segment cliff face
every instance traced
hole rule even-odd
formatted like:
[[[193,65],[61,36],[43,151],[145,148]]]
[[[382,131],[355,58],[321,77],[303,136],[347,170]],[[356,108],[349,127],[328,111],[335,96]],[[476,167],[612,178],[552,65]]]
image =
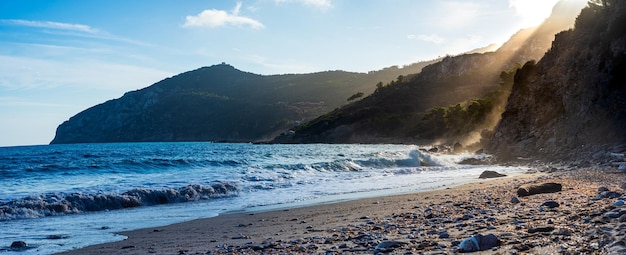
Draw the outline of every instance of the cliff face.
[[[577,19],[575,29],[559,33],[556,37],[551,48],[537,64],[528,63],[516,74],[513,88],[504,113],[487,150],[503,160],[510,160],[520,157],[547,160],[574,160],[593,157],[603,157],[610,152],[624,151],[626,142],[626,1],[604,1],[603,5],[593,4],[583,10]]]
[[[386,86],[380,87],[371,95],[359,101],[343,107],[296,128],[294,133],[287,136],[277,137],[274,142],[289,143],[309,143],[313,142],[334,143],[365,143],[388,142],[415,143],[427,142],[442,138],[426,134],[430,132],[420,124],[425,111],[435,107],[457,104],[470,99],[482,97],[500,87],[501,73],[526,61],[540,59],[550,47],[556,33],[571,28],[576,16],[581,9],[573,10],[562,1],[554,8],[552,16],[539,27],[523,30],[512,36],[509,41],[494,52],[465,54],[456,56],[449,56],[437,63],[424,67],[419,74],[399,78]]]

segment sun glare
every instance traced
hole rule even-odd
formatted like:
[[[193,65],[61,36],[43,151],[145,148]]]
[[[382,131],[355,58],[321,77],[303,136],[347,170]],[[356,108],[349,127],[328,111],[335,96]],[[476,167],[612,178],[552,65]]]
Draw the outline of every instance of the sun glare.
[[[509,0],[510,7],[514,8],[516,10],[517,14],[521,20],[522,27],[530,27],[538,25],[548,17],[551,13],[552,9],[559,0]]]

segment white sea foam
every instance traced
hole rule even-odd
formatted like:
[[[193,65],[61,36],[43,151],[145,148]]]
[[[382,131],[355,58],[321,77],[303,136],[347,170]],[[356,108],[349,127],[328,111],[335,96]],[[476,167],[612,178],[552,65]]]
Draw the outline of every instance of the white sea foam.
[[[402,145],[274,145],[187,143],[148,143],[144,144],[101,144],[0,148],[0,186],[6,187],[0,191],[0,247],[10,254],[8,247],[14,240],[26,241],[32,248],[18,254],[46,254],[124,238],[111,233],[118,231],[164,225],[196,218],[211,217],[225,211],[258,210],[280,206],[285,207],[410,192],[440,188],[473,180],[484,170],[488,169],[506,173],[520,172],[524,169],[495,166],[465,166],[456,164],[471,155],[426,154],[418,146]]]

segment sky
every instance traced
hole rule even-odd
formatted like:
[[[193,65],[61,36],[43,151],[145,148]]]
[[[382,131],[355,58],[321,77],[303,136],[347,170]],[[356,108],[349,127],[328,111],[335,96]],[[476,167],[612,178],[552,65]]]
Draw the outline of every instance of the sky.
[[[126,92],[140,89],[179,73],[224,62],[244,71],[260,74],[306,73],[333,70],[365,72],[396,65],[400,66],[452,54],[457,54],[496,43],[502,43],[519,29],[537,25],[548,16],[556,0],[390,0],[241,0],[132,0],[1,0],[0,5],[0,146],[34,145],[47,144],[53,139],[58,125],[87,108],[121,96]]]

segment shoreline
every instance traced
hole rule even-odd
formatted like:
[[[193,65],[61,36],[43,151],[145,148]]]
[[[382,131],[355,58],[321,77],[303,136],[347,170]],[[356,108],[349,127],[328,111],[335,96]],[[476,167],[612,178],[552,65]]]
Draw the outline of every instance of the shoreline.
[[[626,207],[613,205],[626,199],[620,186],[626,179],[622,172],[583,169],[550,173],[537,173],[482,180],[437,190],[336,202],[295,208],[260,211],[229,212],[216,217],[194,220],[161,227],[142,229],[118,233],[129,238],[118,242],[95,245],[60,253],[67,255],[94,254],[313,254],[371,253],[385,252],[390,254],[431,253],[456,253],[462,241],[477,234],[494,234],[501,243],[482,252],[487,254],[496,253],[504,254],[595,253],[626,252],[626,245],[620,236],[626,235],[626,229],[620,226],[620,222],[626,222]],[[525,197],[517,197],[517,187],[556,181],[564,186],[562,191]],[[599,187],[605,187],[619,196],[600,198]],[[544,205],[551,201],[556,202],[555,208]]]
[[[106,253],[129,254],[177,253],[187,250],[185,254],[200,253],[204,254],[215,246],[222,244],[229,246],[242,246],[252,243],[262,243],[268,238],[275,240],[282,240],[297,237],[295,233],[302,232],[302,237],[311,237],[313,233],[322,232],[310,223],[318,222],[325,227],[333,226],[338,227],[337,223],[346,222],[357,222],[363,218],[382,218],[391,211],[399,211],[408,207],[407,203],[419,201],[433,201],[450,193],[462,193],[469,190],[485,188],[489,186],[516,185],[533,180],[546,174],[540,173],[523,173],[501,178],[473,180],[467,183],[431,190],[353,199],[323,201],[312,204],[308,201],[302,205],[279,205],[245,209],[241,211],[225,212],[215,217],[198,219],[165,226],[115,233],[129,237],[117,242],[94,245],[56,254],[89,254]],[[184,243],[191,248],[175,250],[182,245],[155,245],[173,238],[179,240],[186,240],[201,239]],[[360,216],[349,212],[356,208],[362,212]],[[207,230],[202,232],[196,226],[205,226]],[[281,218],[286,219],[286,224],[278,224]],[[266,221],[273,218],[272,225],[268,226]],[[341,220],[327,219],[333,217],[346,218]],[[268,235],[271,231],[276,233]]]

